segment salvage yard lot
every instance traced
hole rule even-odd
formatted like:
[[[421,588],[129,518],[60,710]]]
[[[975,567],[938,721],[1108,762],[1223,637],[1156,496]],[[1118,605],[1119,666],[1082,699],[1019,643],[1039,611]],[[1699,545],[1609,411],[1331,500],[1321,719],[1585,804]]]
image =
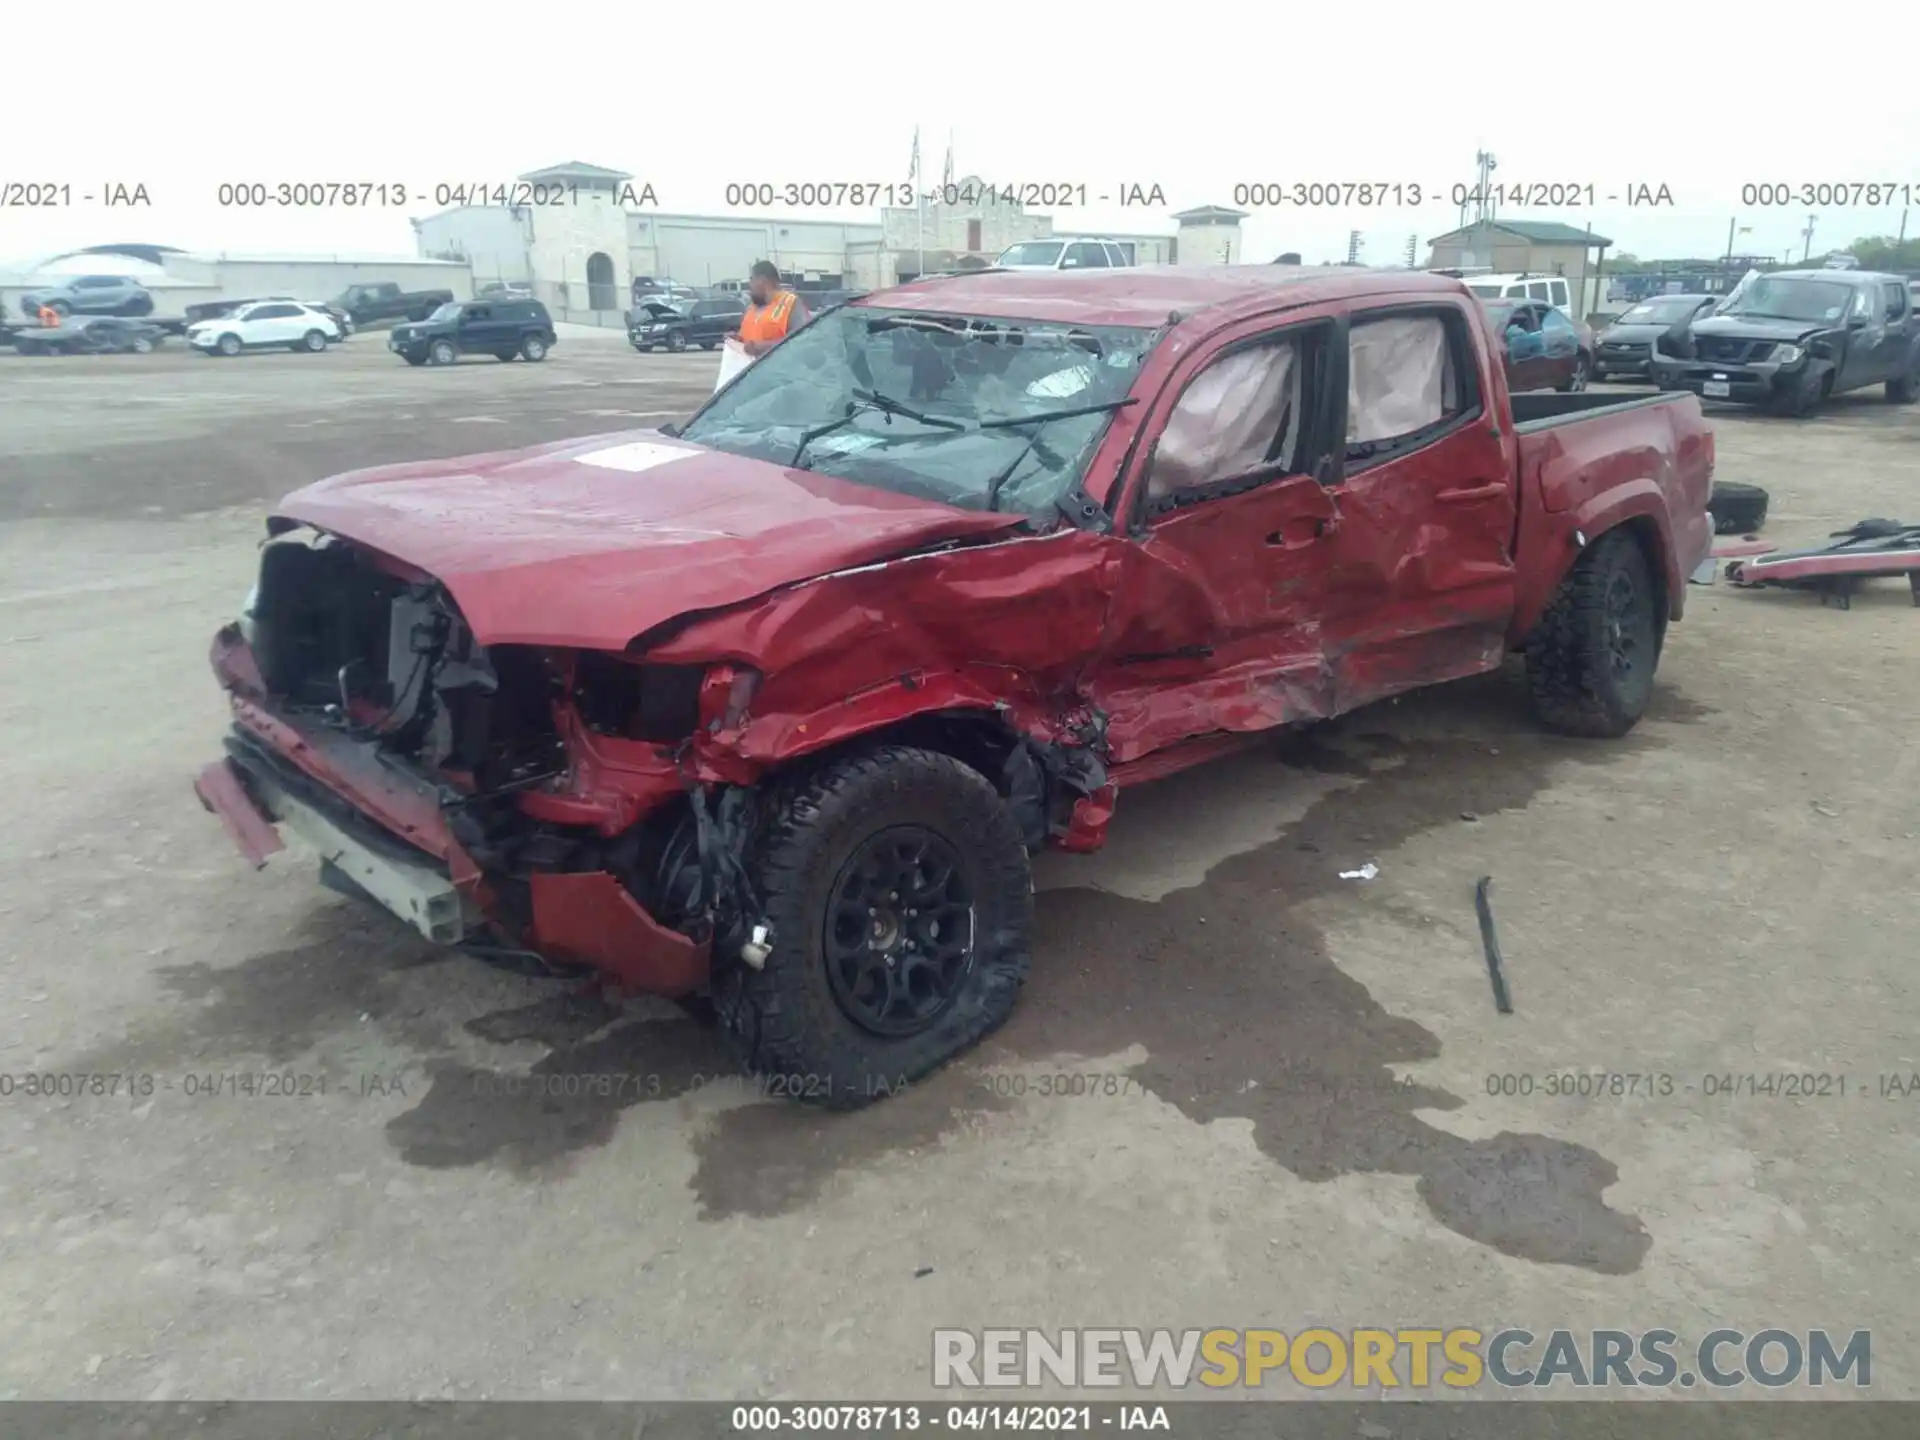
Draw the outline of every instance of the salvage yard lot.
[[[0,844],[0,1077],[16,1077],[0,1111],[0,1396],[909,1396],[926,1392],[933,1326],[1456,1326],[1872,1329],[1877,1394],[1920,1396],[1908,1243],[1920,1220],[1913,1025],[1912,875],[1920,812],[1920,620],[1902,583],[1876,582],[1844,613],[1804,596],[1694,587],[1648,719],[1622,743],[1541,734],[1511,672],[1423,693],[1125,795],[1105,853],[1043,860],[1035,974],[1009,1027],[959,1063],[871,1110],[831,1117],[755,1097],[696,1019],[651,1001],[616,1011],[572,988],[449,957],[318,885],[298,859],[251,873],[189,789],[224,727],[205,648],[250,585],[263,506],[300,483],[359,466],[507,448],[683,418],[711,387],[713,357],[635,355],[616,337],[563,341],[549,362],[409,369],[365,335],[328,354],[0,359],[0,769],[9,811]],[[1807,544],[1866,515],[1915,518],[1920,413],[1870,394],[1798,423],[1716,411],[1720,477],[1770,489],[1769,538]],[[1494,1014],[1471,901],[1489,874],[1517,1014]],[[117,1075],[114,1096],[29,1097],[19,1076]],[[1846,1077],[1810,1099],[1764,1093],[1758,1082],[1777,1074]],[[1638,1076],[1586,1099],[1549,1096],[1550,1076]],[[1337,878],[1373,859],[1377,880]]]

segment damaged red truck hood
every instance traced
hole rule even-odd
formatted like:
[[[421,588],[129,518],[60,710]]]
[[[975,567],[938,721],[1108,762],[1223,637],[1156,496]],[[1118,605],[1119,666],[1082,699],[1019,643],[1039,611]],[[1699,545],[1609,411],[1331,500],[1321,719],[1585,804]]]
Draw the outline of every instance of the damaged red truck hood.
[[[295,521],[338,535],[429,574],[445,585],[480,643],[549,645],[614,650],[676,616],[733,605],[793,583],[943,542],[1011,530],[1021,515],[970,511],[701,447],[649,430],[491,454],[368,469],[334,477],[296,491],[276,508],[277,529]]]

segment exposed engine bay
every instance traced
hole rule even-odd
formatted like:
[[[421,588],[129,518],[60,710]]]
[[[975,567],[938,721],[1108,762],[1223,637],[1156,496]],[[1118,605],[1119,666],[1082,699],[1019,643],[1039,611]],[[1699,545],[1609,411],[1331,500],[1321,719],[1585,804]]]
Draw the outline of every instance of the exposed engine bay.
[[[237,723],[228,753],[265,811],[309,839],[320,834],[324,882],[397,911],[393,896],[417,896],[437,883],[415,874],[425,857],[369,823],[365,789],[288,763],[288,734],[329,757],[329,771],[356,771],[410,794],[424,819],[401,824],[373,809],[389,831],[398,829],[430,853],[441,848],[475,873],[442,864],[440,888],[459,887],[465,924],[448,929],[446,895],[427,901],[437,919],[423,934],[511,968],[545,973],[572,960],[602,968],[633,988],[680,994],[706,980],[710,954],[752,956],[763,909],[749,866],[763,798],[757,770],[741,765],[721,773],[718,738],[739,732],[759,683],[757,672],[723,664],[648,663],[643,656],[527,645],[481,646],[445,585],[331,535],[303,529],[269,540],[235,640],[250,655],[258,679],[222,670],[236,697]],[[1027,846],[1034,851],[1071,830],[1076,805],[1107,783],[1094,734],[1071,748],[930,715],[919,722],[918,736],[988,773],[1013,810]]]

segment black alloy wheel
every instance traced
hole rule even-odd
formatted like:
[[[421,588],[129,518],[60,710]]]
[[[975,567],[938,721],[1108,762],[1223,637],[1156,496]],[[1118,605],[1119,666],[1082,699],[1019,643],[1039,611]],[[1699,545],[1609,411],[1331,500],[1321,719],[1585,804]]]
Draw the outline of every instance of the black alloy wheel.
[[[832,994],[848,1017],[874,1034],[896,1037],[921,1033],[936,1022],[963,989],[973,967],[975,951],[974,904],[965,869],[953,846],[936,834],[916,826],[896,826],[873,835],[857,848],[835,879],[823,927],[823,948]]]

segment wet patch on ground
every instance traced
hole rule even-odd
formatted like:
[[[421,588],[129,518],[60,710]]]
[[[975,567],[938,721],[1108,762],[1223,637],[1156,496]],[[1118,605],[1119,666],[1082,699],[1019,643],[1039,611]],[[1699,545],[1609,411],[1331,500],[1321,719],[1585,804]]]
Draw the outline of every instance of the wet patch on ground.
[[[532,1075],[610,1075],[625,1093],[498,1095],[502,1074],[445,1066],[422,1105],[391,1123],[392,1138],[410,1162],[434,1166],[497,1162],[540,1169],[582,1146],[606,1143],[625,1107],[684,1094],[702,1084],[731,1084],[753,1102],[723,1111],[697,1136],[694,1187],[704,1218],[777,1215],[812,1201],[840,1170],[934,1145],[1010,1104],[978,1083],[985,1067],[1144,1048],[1149,1057],[1131,1072],[1138,1085],[1195,1120],[1249,1119],[1259,1150],[1288,1172],[1315,1182],[1359,1172],[1407,1175],[1438,1220],[1457,1233],[1516,1257],[1622,1274],[1640,1266],[1651,1240],[1637,1218],[1611,1210],[1601,1196],[1618,1175],[1611,1161],[1579,1145],[1512,1131],[1470,1142],[1427,1123],[1416,1112],[1460,1108],[1460,1097],[1396,1080],[1394,1069],[1437,1057],[1438,1040],[1416,1021],[1392,1015],[1334,963],[1307,903],[1337,894],[1345,859],[1385,851],[1425,831],[1527,806],[1560,766],[1604,764],[1661,742],[1646,730],[1614,743],[1548,737],[1533,728],[1508,676],[1448,686],[1434,704],[1408,704],[1417,731],[1444,730],[1456,706],[1483,722],[1477,734],[1403,735],[1387,705],[1276,742],[1282,763],[1357,781],[1317,801],[1281,838],[1216,865],[1203,884],[1148,903],[1089,888],[1046,891],[1040,898],[1034,975],[1010,1024],[978,1053],[879,1105],[851,1114],[829,1114],[766,1098],[734,1070],[710,1029],[681,1019],[620,1024],[592,1038],[565,1039],[565,1015],[541,1012],[557,1046]],[[500,1040],[534,1038],[521,1012],[505,1012],[468,1028]],[[1663,689],[1662,719],[1682,723],[1708,712]],[[1374,905],[1373,914],[1421,929],[1404,907]],[[1468,968],[1460,983],[1483,986],[1485,976]],[[600,1029],[599,1011],[571,1022]]]
[[[75,1059],[65,1069],[166,1072],[257,1056],[277,1065],[311,1054],[337,1034],[363,1023],[375,1026],[387,1040],[425,1052],[444,1051],[448,1024],[433,1004],[434,987],[403,984],[411,971],[444,965],[451,976],[465,962],[393,923],[388,917],[355,904],[324,904],[308,914],[295,938],[301,942],[224,968],[199,961],[158,967],[153,973],[163,989],[184,1003],[93,1056]]]

